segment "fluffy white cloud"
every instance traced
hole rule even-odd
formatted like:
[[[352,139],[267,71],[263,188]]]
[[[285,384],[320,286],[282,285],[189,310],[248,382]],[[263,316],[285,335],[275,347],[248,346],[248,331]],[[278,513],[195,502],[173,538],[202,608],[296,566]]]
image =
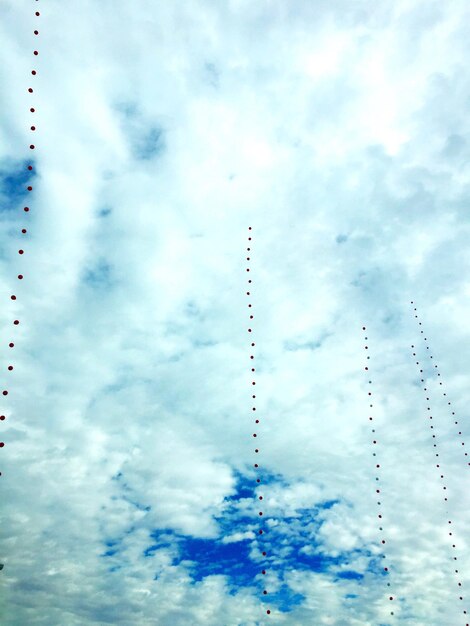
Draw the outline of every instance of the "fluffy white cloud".
[[[0,34],[3,52],[0,132],[2,328],[1,368],[9,395],[2,400],[1,453],[3,524],[3,624],[133,624],[254,626],[258,624],[464,624],[470,555],[466,539],[469,500],[466,486],[468,426],[468,210],[468,5],[462,0],[448,4],[408,0],[391,3],[228,0],[220,3],[196,0],[180,3],[81,1],[37,3],[3,0],[0,6]],[[14,177],[34,155],[35,175],[28,214],[14,188],[25,183]],[[264,499],[260,502],[238,487],[240,475]],[[265,538],[257,536],[259,509],[267,521]],[[258,459],[262,482],[257,486],[252,465]],[[29,151],[32,118],[37,150]],[[274,600],[264,604],[263,583]],[[440,456],[436,468],[435,433]]]

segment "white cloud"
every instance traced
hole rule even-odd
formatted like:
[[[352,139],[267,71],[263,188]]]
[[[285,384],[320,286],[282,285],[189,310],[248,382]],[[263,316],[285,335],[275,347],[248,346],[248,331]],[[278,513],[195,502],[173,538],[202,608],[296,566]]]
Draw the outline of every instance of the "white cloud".
[[[2,209],[0,270],[4,292],[0,321],[4,332],[1,365],[8,396],[3,398],[0,456],[4,521],[0,558],[7,597],[2,620],[6,624],[189,624],[248,626],[266,622],[258,578],[231,595],[229,573],[194,582],[175,535],[146,558],[154,530],[164,529],[240,551],[248,538],[256,568],[262,561],[256,514],[263,506],[270,549],[266,580],[271,592],[288,587],[306,598],[285,614],[272,607],[271,623],[359,625],[390,622],[389,592],[396,596],[396,621],[409,625],[459,623],[462,617],[447,518],[452,519],[463,590],[468,586],[466,458],[447,401],[452,400],[464,441],[468,435],[468,167],[467,5],[404,0],[387,6],[370,2],[188,2],[177,4],[86,1],[41,5],[40,38],[33,38],[34,17],[30,2],[2,2],[0,34],[4,48],[0,157],[3,167],[31,157],[28,107],[35,103],[37,173],[27,215],[18,199],[13,213]],[[445,504],[418,370],[409,345],[419,344],[417,361],[423,362],[449,499]],[[344,557],[333,571],[363,573],[363,580],[335,578],[331,571],[305,571],[302,559]],[[234,514],[227,499],[236,493],[236,471],[251,479],[262,502],[243,495]],[[444,396],[409,306],[414,299],[448,395]],[[386,580],[370,568],[372,556],[380,557],[383,535],[390,572]],[[370,371],[364,372],[363,323],[369,336]],[[254,484],[255,430],[262,483]],[[29,229],[23,258],[17,254],[23,224]],[[38,73],[33,97],[27,91],[33,61]],[[256,368],[256,414],[252,410],[252,366]],[[320,503],[337,499],[338,503],[309,517]],[[253,282],[247,298],[247,255]],[[257,345],[250,349],[249,324]],[[380,442],[373,458],[373,436]]]

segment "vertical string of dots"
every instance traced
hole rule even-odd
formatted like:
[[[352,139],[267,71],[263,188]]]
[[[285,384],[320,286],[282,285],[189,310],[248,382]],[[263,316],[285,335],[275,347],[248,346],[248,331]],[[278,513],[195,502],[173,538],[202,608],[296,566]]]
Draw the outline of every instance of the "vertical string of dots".
[[[444,386],[442,380],[439,380],[439,386],[443,388],[442,390],[442,394],[446,401],[452,416],[453,416],[454,426],[460,425],[455,416],[455,411],[452,410],[452,404],[447,398],[447,394],[444,390]],[[436,364],[432,354],[430,353],[430,349],[427,337],[424,337],[424,331],[420,328],[420,334],[423,338],[429,359],[433,362],[434,369],[439,371],[438,365]],[[461,447],[465,447],[465,443],[462,438],[462,432],[456,428],[455,431],[459,434]],[[414,317],[420,327],[423,325],[419,320],[416,307],[414,307]],[[464,451],[464,456],[467,457],[467,465],[470,466],[470,461],[468,461],[468,453]],[[438,371],[436,373],[438,378],[441,378],[441,373]],[[414,301],[411,301],[411,304],[414,305]]]
[[[376,433],[376,429],[371,427],[374,425],[370,423],[372,436],[371,440],[374,450],[372,454],[376,461],[375,466],[376,474],[375,478],[376,484],[377,504],[380,508],[382,498],[379,484],[380,480],[379,475],[381,468],[379,461],[377,450],[380,450],[380,448]],[[370,361],[369,346],[367,345],[368,337],[364,336],[365,343],[364,348],[367,352],[366,357],[366,364],[364,369],[368,376],[368,384],[372,385],[370,369]],[[369,418],[369,422],[373,422],[372,410],[374,407],[372,400],[372,388],[369,386],[368,396],[370,413]],[[384,532],[383,524],[384,524],[382,511],[379,507],[378,520],[378,529],[380,533]],[[390,574],[390,570],[388,566],[384,565],[383,570],[388,577]],[[393,602],[394,598],[389,592],[388,599],[389,601]],[[386,542],[382,534],[381,545],[385,546]],[[382,559],[386,559],[385,548],[383,548]],[[395,615],[393,610],[389,612],[391,616]],[[363,325],[362,330],[366,332],[366,327]],[[387,582],[387,587],[391,586],[391,582]]]
[[[422,366],[417,358],[415,345],[413,343],[411,346],[412,351],[412,355],[419,370],[420,376],[420,381],[423,386],[422,388],[426,395],[427,411],[431,412],[429,393]],[[439,454],[437,451],[438,445],[438,441],[433,424],[429,424],[432,431],[433,447],[435,451],[436,460],[439,461],[436,465],[436,467],[439,471],[440,479],[442,481],[446,480],[439,460]],[[453,569],[456,576],[459,595],[459,602],[463,602],[464,599],[462,595],[462,582],[460,578],[458,569]],[[442,486],[444,493],[444,501],[448,504],[447,487],[444,483]],[[451,541],[455,542],[452,531],[448,531],[449,537],[452,537]],[[457,548],[456,544],[452,542],[452,550],[456,550]],[[452,524],[452,520],[448,518],[447,522],[448,526]],[[458,559],[455,555],[451,558],[455,563]],[[428,416],[429,420],[433,420],[433,416],[430,413]],[[467,615],[467,610],[464,609],[462,614]],[[424,331],[422,329],[419,333],[424,335]],[[465,626],[470,626],[469,622],[467,621]],[[423,336],[424,341],[427,342],[427,338]],[[412,306],[415,301],[411,301]],[[420,321],[418,325],[422,325]],[[443,385],[441,381],[439,385]],[[417,313],[415,317],[417,320]]]
[[[11,372],[14,370],[14,366],[10,363],[7,367],[7,372]],[[17,319],[13,319],[13,326],[18,326],[21,322]],[[29,194],[33,191],[33,187],[29,184],[26,189]],[[14,293],[10,295],[10,300],[17,301],[17,297]],[[3,389],[2,394],[5,398],[9,393],[8,389]],[[23,227],[21,230],[21,235],[23,236],[27,234],[27,229]],[[10,349],[15,347],[14,341],[10,341],[8,345]],[[32,69],[31,74],[34,78],[37,74],[37,69]],[[28,171],[33,171],[33,166],[30,162],[27,166]],[[21,273],[17,275],[17,280],[23,280],[24,276]],[[0,416],[0,420],[4,421],[7,417],[2,413]],[[35,126],[31,124],[30,131],[33,132],[37,129]],[[24,251],[21,247],[18,251],[18,255],[23,255]],[[0,441],[0,448],[5,447],[5,441]],[[28,87],[28,92],[32,94],[34,91],[32,87]],[[39,30],[34,30],[33,32],[35,36],[39,35]],[[29,207],[24,207],[24,212],[29,213]],[[37,10],[34,17],[39,18],[40,14]],[[35,108],[31,107],[29,112],[34,113],[35,112]],[[35,148],[34,144],[30,144],[30,149],[34,150]],[[32,53],[36,56],[40,53],[36,50]],[[0,470],[0,476],[2,476],[2,472]]]
[[[252,379],[251,384],[253,392],[256,385],[254,361],[255,359],[254,352],[255,342],[251,341],[250,357]],[[249,300],[248,304],[250,325],[247,332],[251,334],[251,338],[253,341],[253,328],[251,328],[254,317],[252,304]],[[252,227],[248,228],[250,235],[248,236],[247,259],[247,265],[251,260],[251,243],[252,239],[251,235]],[[258,456],[254,465],[257,477],[255,482],[258,486],[262,481],[261,476],[259,472],[260,466],[258,462]],[[256,415],[256,408],[255,404],[256,394],[252,393],[252,412]],[[247,280],[249,287],[246,293],[250,300],[251,294],[251,289],[252,279],[250,278]],[[258,431],[258,425],[261,423],[259,417],[255,417],[254,421],[256,425],[255,430]],[[255,492],[258,502],[263,501],[264,497],[258,494],[255,488]],[[260,455],[260,449],[255,446],[254,451],[255,455]],[[257,533],[262,536],[265,531],[261,527]],[[259,510],[258,515],[261,521],[263,515],[263,511]],[[258,439],[259,433],[254,431],[253,438]],[[261,575],[266,575],[266,566],[261,571]],[[267,557],[267,553],[264,549],[261,556]],[[271,614],[271,610],[267,608],[266,612],[267,616]],[[263,594],[265,597],[268,593],[266,589],[263,589]],[[251,272],[248,266],[246,269],[247,273]]]

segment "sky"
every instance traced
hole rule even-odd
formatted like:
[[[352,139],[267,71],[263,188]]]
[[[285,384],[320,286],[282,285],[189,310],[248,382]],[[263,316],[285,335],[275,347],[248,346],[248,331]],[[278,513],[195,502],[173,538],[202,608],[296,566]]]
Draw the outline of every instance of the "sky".
[[[423,626],[470,624],[469,449],[470,364],[469,131],[470,79],[468,75],[470,9],[466,0],[348,0],[187,0],[183,1],[119,0],[0,0],[0,369],[1,373],[0,472],[0,622],[6,626],[268,626]]]

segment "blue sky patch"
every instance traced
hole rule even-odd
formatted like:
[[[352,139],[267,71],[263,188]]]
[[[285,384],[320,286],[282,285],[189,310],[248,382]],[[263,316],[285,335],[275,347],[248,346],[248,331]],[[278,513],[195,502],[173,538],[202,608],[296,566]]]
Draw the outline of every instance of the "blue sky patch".
[[[26,160],[21,162],[11,161],[7,165],[3,164],[0,167],[0,211],[12,211],[17,209],[17,205],[28,195],[27,186],[32,183],[35,176],[35,170],[29,171],[27,168],[30,164],[34,166],[32,162]]]
[[[362,580],[364,577],[364,575],[358,572],[352,571],[344,571],[337,573],[336,577],[342,579],[355,580]]]
[[[178,551],[172,565],[184,565],[195,583],[211,575],[225,575],[228,591],[233,594],[241,587],[252,587],[264,584],[260,574],[265,562],[254,559],[251,551],[255,546],[267,552],[266,569],[276,572],[282,582],[286,571],[299,570],[322,573],[331,573],[332,580],[339,581],[343,579],[360,581],[364,575],[351,569],[338,572],[338,568],[347,565],[353,555],[365,552],[356,550],[333,557],[323,553],[321,544],[317,539],[319,529],[324,520],[319,517],[320,512],[331,508],[340,501],[332,498],[309,509],[298,509],[298,516],[283,517],[280,524],[269,529],[263,522],[265,532],[263,536],[256,534],[251,538],[225,543],[221,540],[237,533],[245,533],[258,528],[259,524],[255,505],[252,516],[239,509],[241,501],[254,496],[254,479],[236,472],[237,483],[235,493],[225,498],[226,508],[224,515],[214,516],[221,530],[218,538],[197,538],[183,535],[170,529],[157,529],[151,533],[151,543],[143,552],[144,558],[150,558],[160,549],[176,546]],[[288,611],[303,602],[303,595],[294,593],[284,581],[277,594],[270,594],[268,601],[282,611]],[[277,482],[277,477],[266,475],[263,483]]]
[[[90,269],[85,270],[83,277],[83,281],[88,285],[95,288],[101,288],[104,286],[111,286],[111,267],[108,263],[103,260],[99,261]]]
[[[163,129],[159,127],[154,127],[143,133],[134,141],[133,148],[135,158],[142,160],[149,160],[162,153],[165,149],[164,134]]]

